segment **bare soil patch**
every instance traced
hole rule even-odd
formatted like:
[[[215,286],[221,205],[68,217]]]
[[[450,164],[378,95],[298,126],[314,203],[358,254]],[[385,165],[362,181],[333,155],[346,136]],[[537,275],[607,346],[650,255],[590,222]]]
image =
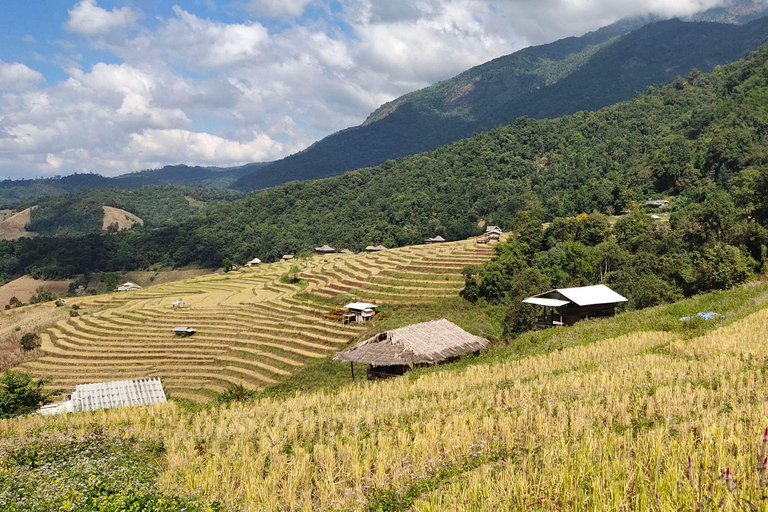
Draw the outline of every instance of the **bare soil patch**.
[[[37,288],[41,286],[50,290],[55,294],[62,294],[67,293],[70,280],[52,281],[54,280],[36,280],[29,276],[23,276],[0,287],[0,310],[6,305],[13,296],[17,297],[22,302],[27,303],[34,294]]]
[[[0,221],[0,239],[7,240],[12,240],[26,236],[31,237],[36,235],[36,233],[27,231],[26,228],[31,222],[31,212],[34,207],[30,207],[10,216],[4,220]]]
[[[104,213],[102,225],[102,230],[107,231],[109,227],[115,225],[118,230],[126,230],[131,228],[137,224],[143,226],[144,222],[141,218],[125,210],[105,205],[102,208]]]

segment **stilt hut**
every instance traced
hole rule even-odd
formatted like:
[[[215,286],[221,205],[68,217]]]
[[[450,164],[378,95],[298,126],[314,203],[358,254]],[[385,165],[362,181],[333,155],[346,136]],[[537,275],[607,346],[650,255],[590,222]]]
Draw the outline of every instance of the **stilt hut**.
[[[628,300],[627,299],[606,286],[601,284],[592,286],[556,289],[524,299],[524,303],[535,305],[543,307],[543,312],[537,319],[537,325],[545,327],[570,325],[587,318],[597,318],[613,316],[617,305]]]
[[[446,319],[415,324],[383,332],[376,335],[336,354],[333,360],[363,363],[369,364],[367,376],[369,380],[404,374],[410,368],[437,364],[455,360],[464,354],[478,352],[489,344],[487,339],[472,335]]]

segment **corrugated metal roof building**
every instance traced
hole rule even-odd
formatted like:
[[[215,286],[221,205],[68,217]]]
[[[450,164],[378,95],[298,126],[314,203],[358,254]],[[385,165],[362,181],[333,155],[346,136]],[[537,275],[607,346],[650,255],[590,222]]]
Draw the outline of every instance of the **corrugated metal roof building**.
[[[77,385],[69,400],[63,403],[46,406],[37,411],[41,414],[56,414],[66,412],[89,411],[126,406],[151,405],[167,401],[160,378],[139,379],[83,384]]]
[[[596,318],[613,316],[617,305],[628,300],[607,286],[600,284],[591,286],[555,289],[524,299],[525,303],[544,307],[544,313],[538,318],[537,323],[544,326],[572,325],[578,321],[588,318]]]

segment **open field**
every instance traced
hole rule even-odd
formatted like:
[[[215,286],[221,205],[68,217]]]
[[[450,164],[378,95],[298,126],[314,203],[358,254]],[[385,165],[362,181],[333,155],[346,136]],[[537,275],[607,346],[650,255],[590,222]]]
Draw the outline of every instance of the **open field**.
[[[10,299],[14,296],[26,304],[35,293],[38,287],[43,287],[49,290],[55,294],[63,294],[67,292],[69,286],[70,280],[46,280],[40,279],[36,280],[29,276],[23,276],[0,286],[0,308],[8,304]]]
[[[26,226],[30,224],[31,220],[31,210],[36,207],[31,207],[11,215],[0,222],[0,239],[5,240],[13,240],[24,236],[31,237],[36,235],[36,233],[26,231]]]
[[[110,226],[115,226],[119,230],[124,230],[132,228],[135,224],[142,225],[144,224],[143,219],[125,210],[114,207],[103,205],[102,207],[103,211],[102,230],[107,231]]]
[[[170,395],[202,402],[236,384],[258,390],[280,381],[310,363],[328,357],[347,343],[375,328],[375,323],[346,325],[322,317],[334,303],[357,299],[385,305],[430,304],[455,296],[463,286],[462,267],[488,260],[494,250],[469,240],[436,245],[407,247],[371,254],[318,256],[293,262],[276,263],[221,275],[212,275],[154,286],[137,291],[69,300],[80,305],[79,316],[63,319],[42,333],[42,356],[21,366],[37,376],[53,376],[52,387],[69,389],[77,383],[159,376]],[[279,279],[294,265],[299,265],[301,284],[286,284]],[[172,328],[185,325],[197,329],[196,335],[184,339],[173,335]],[[188,306],[174,310],[170,303],[182,299]]]
[[[768,421],[768,360],[764,333],[768,330],[768,308],[763,310],[694,338],[658,331],[636,332],[532,357],[461,367],[451,366],[418,375],[379,382],[362,381],[334,392],[301,394],[283,399],[264,399],[191,413],[172,403],[50,418],[32,417],[0,422],[0,439],[34,443],[41,429],[83,435],[98,427],[148,438],[161,435],[165,449],[165,468],[157,480],[163,489],[250,510],[655,510],[768,510],[766,488],[761,486],[761,438]],[[724,480],[727,469],[733,480]]]

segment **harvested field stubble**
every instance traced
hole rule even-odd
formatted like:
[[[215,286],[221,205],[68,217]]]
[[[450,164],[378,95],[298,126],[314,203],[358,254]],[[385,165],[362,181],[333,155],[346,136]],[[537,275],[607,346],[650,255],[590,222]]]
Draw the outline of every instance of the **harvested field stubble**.
[[[701,477],[707,509],[737,509],[749,501],[760,511],[768,508],[765,488],[760,485],[759,461],[762,437],[768,418],[768,362],[763,334],[768,328],[768,310],[763,310],[697,338],[683,339],[668,333],[640,332],[518,360],[425,373],[416,379],[406,377],[376,383],[360,382],[334,393],[318,392],[281,399],[263,399],[190,414],[171,403],[146,409],[127,409],[55,418],[27,418],[0,423],[0,436],[23,435],[40,429],[132,428],[141,436],[162,432],[167,466],[158,481],[171,492],[198,492],[206,501],[218,500],[250,510],[408,510],[697,510],[702,496],[689,482],[689,472]]]

